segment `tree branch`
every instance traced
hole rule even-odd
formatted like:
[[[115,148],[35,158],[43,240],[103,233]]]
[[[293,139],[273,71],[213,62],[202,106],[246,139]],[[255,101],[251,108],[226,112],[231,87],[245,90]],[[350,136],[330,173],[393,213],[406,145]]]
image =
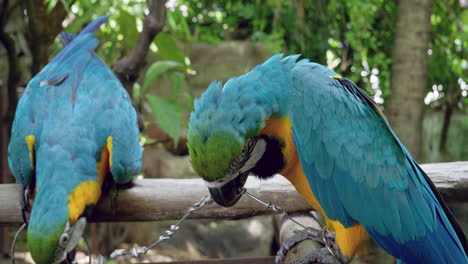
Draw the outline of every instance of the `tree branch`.
[[[49,51],[48,49],[62,29],[62,22],[66,15],[66,11],[61,1],[58,2],[50,12],[47,11],[47,7],[45,2],[41,0],[31,0],[29,1],[25,1],[25,6],[28,16],[28,45],[30,50],[31,50],[33,62],[31,66],[31,74],[34,75],[40,71],[47,63],[49,58]]]
[[[8,13],[12,10],[8,8],[9,4],[9,0],[4,0],[2,8],[0,14],[0,42],[4,47],[7,53],[8,69],[7,83],[5,89],[0,92],[1,98],[1,103],[2,107],[0,110],[0,124],[5,125],[9,131],[13,118],[14,112],[16,108],[17,99],[16,94],[16,89],[20,80],[20,75],[19,64],[17,55],[17,51],[14,39],[4,30],[5,26],[6,26]]]
[[[7,99],[8,97],[8,102],[5,104],[2,103],[3,107],[7,108],[2,119],[8,123],[11,123],[12,119],[12,114],[16,108],[16,88],[20,79],[20,75],[17,56],[15,43],[12,37],[3,30],[3,28],[0,28],[0,41],[3,45],[7,53],[8,61],[8,78],[5,93]]]
[[[135,46],[129,54],[115,63],[114,68],[115,73],[127,91],[132,95],[133,84],[138,78],[141,68],[145,65],[144,59],[148,52],[151,42],[158,33],[161,32],[165,24],[166,18],[166,12],[165,1],[159,0],[153,0],[147,4],[150,12],[145,18],[143,22],[143,29]]]

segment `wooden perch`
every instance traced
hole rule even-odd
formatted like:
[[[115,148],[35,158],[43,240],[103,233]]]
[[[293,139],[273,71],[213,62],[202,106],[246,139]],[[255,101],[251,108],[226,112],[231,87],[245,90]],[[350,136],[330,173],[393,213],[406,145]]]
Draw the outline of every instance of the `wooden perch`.
[[[170,220],[179,219],[191,205],[208,193],[207,188],[201,179],[144,179],[135,181],[135,186],[129,189],[120,191],[115,201],[116,208],[112,213],[110,198],[105,196],[97,206],[92,221],[103,222],[153,221],[162,220]],[[427,172],[447,202],[468,202],[468,162],[453,162],[451,163],[443,163],[422,165],[423,169]],[[292,185],[280,175],[268,181],[261,181],[253,177],[248,180],[246,187],[250,192],[266,201],[271,201],[291,213],[306,212],[312,209],[297,193]],[[235,207],[223,208],[215,204],[210,205],[193,214],[193,218],[228,219],[234,219],[245,218],[258,215],[273,214],[271,210],[246,197],[242,197]],[[2,184],[0,190],[0,224],[17,224],[23,222],[19,207],[20,201],[19,186],[14,184]]]

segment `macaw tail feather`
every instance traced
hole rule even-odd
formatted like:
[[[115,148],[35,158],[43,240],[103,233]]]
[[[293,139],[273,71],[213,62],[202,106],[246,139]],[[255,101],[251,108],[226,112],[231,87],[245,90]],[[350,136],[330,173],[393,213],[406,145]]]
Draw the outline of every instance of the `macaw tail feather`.
[[[59,39],[63,46],[66,46],[72,42],[72,41],[75,37],[75,35],[71,33],[65,32],[61,32],[59,36]]]
[[[458,244],[454,242],[450,234],[447,230],[440,215],[438,213],[435,217],[437,218],[437,226],[431,231],[426,234],[423,238],[407,241],[404,243],[398,242],[391,236],[378,234],[378,233],[370,231],[369,234],[388,252],[392,252],[394,256],[400,259],[401,263],[447,263],[467,263],[467,259],[465,254]]]
[[[105,15],[98,18],[93,21],[89,24],[81,31],[79,35],[83,35],[89,33],[94,34],[99,27],[108,19],[109,15]],[[59,38],[61,42],[64,46],[66,46],[71,43],[74,38],[76,37],[74,34],[66,32],[61,32]]]

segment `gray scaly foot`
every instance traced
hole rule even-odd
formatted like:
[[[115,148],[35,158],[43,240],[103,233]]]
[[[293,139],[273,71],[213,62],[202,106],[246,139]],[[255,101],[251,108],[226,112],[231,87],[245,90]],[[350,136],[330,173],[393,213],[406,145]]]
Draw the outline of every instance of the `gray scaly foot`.
[[[340,251],[337,244],[335,242],[335,233],[330,232],[324,229],[323,232],[318,232],[314,230],[310,229],[305,229],[298,232],[293,236],[282,243],[281,247],[278,251],[275,260],[276,263],[282,263],[285,259],[288,252],[290,250],[299,243],[305,240],[312,240],[318,243],[324,247],[315,250],[311,252],[292,262],[292,264],[306,264],[310,263],[317,264],[334,264],[347,263],[350,261]]]

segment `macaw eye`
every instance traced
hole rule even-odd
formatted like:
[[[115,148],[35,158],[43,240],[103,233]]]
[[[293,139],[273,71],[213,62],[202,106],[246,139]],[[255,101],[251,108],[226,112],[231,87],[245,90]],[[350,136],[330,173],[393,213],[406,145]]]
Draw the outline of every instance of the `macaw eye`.
[[[69,242],[69,234],[67,233],[63,233],[60,238],[59,243],[61,247],[66,247]]]

